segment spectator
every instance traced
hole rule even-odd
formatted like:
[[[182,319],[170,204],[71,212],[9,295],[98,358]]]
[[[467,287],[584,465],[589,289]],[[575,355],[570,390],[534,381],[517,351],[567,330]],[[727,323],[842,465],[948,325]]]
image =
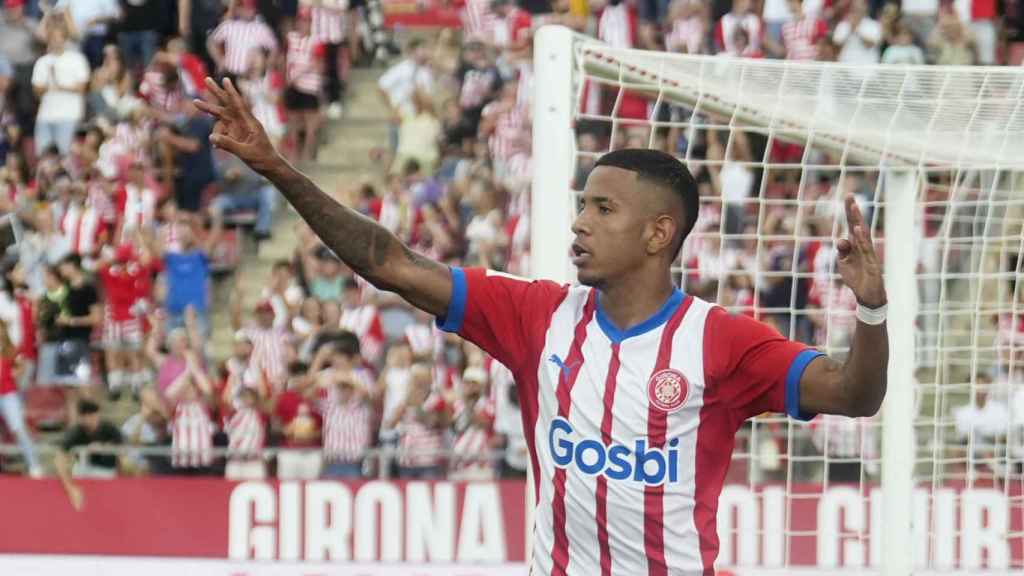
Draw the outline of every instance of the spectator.
[[[931,35],[938,18],[940,0],[901,0],[900,7],[903,17],[903,22],[910,31],[914,37],[915,43],[924,44]]]
[[[158,47],[160,31],[171,12],[168,0],[119,0],[122,18],[118,25],[117,41],[127,69],[137,74],[147,67],[154,56]]]
[[[385,428],[399,430],[398,455],[399,476],[408,479],[428,479],[441,477],[442,469],[442,452],[445,448],[444,431],[447,427],[450,419],[447,406],[440,395],[432,392],[432,376],[430,367],[423,364],[416,364],[411,368],[409,385],[405,401],[397,410],[391,421],[385,424]]]
[[[323,455],[320,449],[322,421],[318,408],[318,389],[314,379],[309,376],[307,366],[301,363],[293,363],[290,367],[290,376],[287,389],[277,397],[274,415],[284,437],[284,441],[278,454],[277,463],[277,478],[282,481],[291,480],[314,480],[320,477]]]
[[[202,244],[197,244],[191,226],[185,225],[177,229],[177,238],[181,251],[163,253],[163,262],[165,270],[166,296],[164,305],[169,317],[169,328],[182,327],[185,323],[186,311],[190,309],[195,313],[201,335],[204,340],[208,334],[208,313],[210,282],[210,253],[217,244],[221,231],[217,226],[207,235]]]
[[[27,474],[34,478],[42,477],[42,469],[36,454],[35,447],[25,422],[24,411],[17,384],[19,366],[18,349],[9,336],[9,324],[4,320],[0,320],[0,414],[8,430],[15,436],[25,462]]]
[[[389,148],[392,153],[396,152],[399,144],[399,127],[403,117],[415,113],[413,95],[416,90],[421,90],[426,93],[432,93],[434,89],[434,78],[429,63],[429,50],[421,39],[415,38],[408,43],[406,51],[407,57],[391,67],[379,79],[378,86],[390,111],[391,124],[389,130]]]
[[[273,215],[277,202],[277,191],[274,186],[243,163],[232,156],[226,160],[226,168],[223,172],[222,188],[210,205],[211,216],[216,220],[221,221],[226,217],[239,212],[255,211],[256,215],[253,236],[259,242],[270,238],[273,222]]]
[[[308,280],[310,295],[323,302],[333,301],[340,302],[347,280],[342,273],[342,262],[326,246],[320,245],[314,252],[315,257],[312,261],[312,269]]]
[[[350,282],[346,286],[342,303],[342,315],[340,321],[340,327],[358,336],[361,354],[369,362],[376,364],[382,354],[385,337],[381,320],[380,310],[375,301],[365,295],[372,287],[361,288],[356,282]]]
[[[228,480],[260,480],[266,477],[266,468],[260,453],[264,445],[266,432],[264,418],[258,406],[261,404],[260,394],[257,388],[245,387],[240,390],[238,397],[239,406],[227,421],[225,427],[228,438],[228,448],[230,455],[227,461],[225,476]]]
[[[213,123],[209,116],[199,111],[190,100],[182,100],[179,105],[185,116],[184,124],[180,127],[161,126],[156,133],[157,140],[163,148],[163,153],[174,156],[174,166],[176,175],[174,179],[174,195],[178,209],[194,214],[199,212],[202,195],[207,187],[216,181],[217,177],[215,169],[212,148],[209,140],[213,127]]]
[[[700,2],[692,0],[676,0],[672,3],[670,11],[671,27],[665,35],[665,50],[669,52],[675,52],[691,54],[711,54],[710,39],[709,14],[707,6]]]
[[[102,63],[92,74],[87,102],[90,113],[96,116],[100,116],[109,122],[116,122],[122,115],[127,116],[128,111],[139,104],[139,100],[134,96],[136,75],[130,74],[123,61],[122,54],[115,45],[104,46]]]
[[[47,32],[47,53],[36,61],[32,75],[32,84],[40,99],[35,128],[35,148],[37,154],[42,154],[51,144],[55,144],[62,154],[69,154],[74,133],[85,113],[85,92],[88,86],[90,74],[89,64],[80,52],[67,48],[67,34],[61,26],[53,26]]]
[[[132,244],[120,244],[113,259],[103,259],[99,262],[97,273],[104,292],[103,342],[106,358],[107,381],[111,393],[119,395],[124,387],[129,387],[135,392],[149,381],[149,374],[143,370],[142,348],[144,337],[144,314],[148,305],[144,300],[140,286],[148,282],[156,271],[147,248],[137,257]]]
[[[274,327],[290,327],[293,316],[297,315],[305,297],[303,290],[294,280],[293,266],[290,261],[282,259],[274,262],[271,271],[270,284],[261,291],[261,298],[270,302],[274,309]]]
[[[241,0],[234,6],[233,17],[222,21],[210,35],[206,42],[207,50],[215,65],[214,69],[216,73],[237,79],[245,75],[252,51],[261,49],[269,52],[271,60],[275,57],[278,47],[277,40],[273,31],[257,14],[256,0]]]
[[[125,443],[130,446],[149,448],[170,446],[170,437],[168,433],[168,423],[160,411],[153,409],[149,404],[143,403],[138,413],[134,414],[122,424],[120,431]],[[167,474],[170,470],[170,460],[163,456],[150,454],[146,455],[137,450],[132,450],[124,453],[121,463],[126,474],[140,476],[150,474]]]
[[[484,43],[478,40],[470,40],[464,46],[462,60],[456,75],[459,86],[458,106],[459,110],[458,121],[454,124],[448,136],[453,145],[461,146],[465,139],[475,139],[478,132],[482,110],[485,105],[499,94],[503,81],[499,71]],[[419,94],[430,94],[420,90]]]
[[[245,326],[242,319],[242,301],[244,296],[239,287],[232,299],[231,319],[233,329],[245,335],[253,346],[252,363],[255,369],[264,377],[275,392],[280,391],[287,378],[287,368],[290,357],[295,353],[291,347],[291,336],[286,326],[275,326],[275,314],[273,306],[269,300],[260,300],[254,308],[256,322]]]
[[[324,462],[323,476],[334,478],[357,478],[362,476],[365,455],[371,444],[372,410],[370,400],[370,391],[363,380],[345,366],[346,361],[338,361],[340,354],[329,345],[321,348],[311,370],[317,377],[323,400],[323,432]],[[335,357],[329,369],[318,371],[329,355]]]
[[[521,409],[515,381],[510,371],[499,363],[494,362],[491,368],[493,395],[496,399],[496,409],[494,426],[498,441],[504,452],[500,465],[500,478],[505,479],[525,479],[529,462],[528,447],[523,429]]]
[[[82,52],[86,57],[90,66],[94,68],[98,67],[102,61],[102,52],[110,31],[109,26],[120,19],[121,13],[118,0],[58,0],[52,9],[57,13],[62,13],[71,38],[78,43]]]
[[[153,314],[150,319],[152,326],[146,346],[146,355],[156,372],[156,377],[152,386],[147,386],[140,391],[141,401],[149,404],[152,408],[161,412],[166,418],[170,419],[168,390],[188,368],[188,355],[202,350],[202,342],[197,317],[190,307],[185,315],[185,327],[177,327],[166,332],[166,352],[161,349],[165,334],[165,325],[162,314]]]
[[[874,476],[878,474],[880,455],[878,447],[877,429],[879,425],[875,418],[852,418],[829,414],[825,414],[818,417],[810,424],[812,441],[815,447],[825,458],[825,478],[828,483],[851,483],[857,485],[864,485],[866,475]]]
[[[291,321],[291,331],[295,338],[295,344],[299,357],[306,357],[311,355],[312,346],[317,335],[322,327],[322,317],[320,300],[312,296],[304,299],[299,312]]]
[[[118,474],[119,459],[116,455],[102,450],[94,450],[123,444],[122,436],[118,428],[109,422],[101,418],[99,405],[91,400],[83,399],[77,403],[77,424],[68,429],[61,443],[61,450],[55,455],[54,462],[57,474],[72,505],[78,511],[84,506],[84,494],[81,487],[72,478],[113,478]],[[75,452],[76,448],[89,450],[85,455]]]
[[[969,24],[970,35],[974,38],[978,64],[987,66],[997,64],[996,59],[998,39],[998,25],[1000,13],[998,0],[971,0],[966,3],[956,3],[957,8],[968,8],[964,5],[969,3],[969,10],[962,10],[961,19]]]
[[[491,452],[495,442],[494,432],[495,406],[489,393],[487,373],[481,367],[473,366],[466,369],[461,378],[462,387],[454,403],[452,422],[453,441],[452,448],[453,455],[448,475],[454,480],[489,480],[494,478],[494,469]]]
[[[837,25],[833,34],[833,40],[840,48],[838,62],[850,64],[875,64],[879,62],[880,56],[881,28],[878,22],[869,17],[867,13],[866,0],[851,0],[846,17]]]
[[[5,58],[13,68],[13,87],[9,88],[5,109],[13,112],[18,126],[31,133],[34,126],[34,116],[36,106],[32,78],[34,66],[39,54],[37,47],[40,40],[45,40],[44,31],[36,20],[25,15],[25,0],[4,0],[4,9],[0,19],[0,57]]]
[[[286,132],[286,128],[281,116],[282,93],[284,86],[283,77],[272,67],[263,51],[252,51],[246,75],[239,82],[239,90],[244,94],[251,106],[254,115],[266,131],[273,145],[277,146]]]
[[[311,25],[309,11],[301,11],[296,22],[296,28],[288,33],[286,61],[287,77],[287,86],[285,94],[285,105],[289,113],[289,130],[292,140],[292,161],[315,161],[318,144],[321,115],[322,80],[324,63],[324,49],[311,34]]]
[[[235,331],[232,354],[225,363],[224,368],[226,379],[221,395],[221,405],[229,412],[240,409],[243,405],[241,393],[248,389],[257,391],[257,400],[261,400],[270,394],[270,385],[263,370],[253,362],[253,343],[248,333],[243,330]]]
[[[753,52],[760,52],[761,48],[760,44],[762,36],[762,23],[759,17],[751,12],[750,0],[734,0],[730,11],[721,17],[714,31],[715,44],[718,51],[736,55],[743,55],[744,49]],[[743,29],[745,33],[746,45],[742,48],[738,47],[735,42],[739,38],[736,34],[737,29]]]
[[[325,97],[328,104],[326,117],[337,120],[342,114],[341,96],[345,89],[350,63],[358,54],[358,40],[352,36],[358,36],[357,25],[359,13],[349,0],[318,0],[310,7],[311,33],[315,41],[324,48]]]
[[[977,46],[970,30],[953,10],[943,11],[938,20],[938,24],[933,30],[928,39],[928,46],[933,60],[937,65],[952,66],[960,66],[976,64],[977,58]]]
[[[120,230],[114,237],[120,242],[129,242],[140,237],[141,234],[150,234],[155,227],[158,192],[146,179],[145,165],[141,160],[135,160],[128,170],[128,179],[118,190],[115,201],[118,207]]]
[[[64,382],[79,386],[87,386],[93,383],[91,361],[91,340],[95,329],[101,324],[101,307],[96,286],[82,268],[81,259],[75,255],[69,255],[60,264],[58,270],[67,287],[67,293],[65,304],[55,322],[61,330],[62,338],[59,356],[58,372]]]
[[[785,49],[785,59],[790,60],[814,60],[817,55],[817,44],[820,39],[828,36],[828,27],[824,21],[814,16],[809,16],[804,13],[802,0],[788,0],[789,10],[793,15],[793,19],[783,24],[781,31],[782,37],[782,43]]]
[[[412,97],[413,107],[413,114],[403,114],[399,129],[399,141],[396,155],[393,166],[398,167],[404,167],[409,160],[414,160],[428,173],[432,173],[436,167],[440,157],[440,147],[442,132],[442,125],[436,114],[430,96],[419,90],[415,90]]]
[[[914,44],[912,34],[908,28],[898,24],[895,28],[893,38],[893,43],[887,47],[883,54],[881,62],[884,64],[901,65],[925,65],[925,59],[924,53],[919,46]]]
[[[167,388],[165,393],[166,397],[174,407],[171,423],[172,437],[172,465],[178,475],[206,475],[213,462],[213,438],[215,426],[211,417],[211,410],[214,404],[212,384],[202,366],[199,354],[187,350],[184,354],[185,362],[184,369]]]

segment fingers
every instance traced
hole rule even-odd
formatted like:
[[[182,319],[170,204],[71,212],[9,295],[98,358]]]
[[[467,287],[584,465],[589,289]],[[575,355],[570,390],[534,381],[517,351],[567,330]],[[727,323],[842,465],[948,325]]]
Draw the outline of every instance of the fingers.
[[[202,111],[211,115],[219,119],[223,119],[226,115],[227,109],[222,106],[207,102],[201,99],[194,99],[195,106]]]
[[[206,86],[209,90],[217,99],[220,104],[225,105],[230,105],[230,101],[225,91],[221,87],[213,78],[208,76],[204,81]]]
[[[863,218],[853,194],[846,194],[844,200],[846,216],[849,229],[852,230],[856,227],[863,224]]]
[[[238,156],[242,143],[232,138],[226,134],[220,133],[215,133],[210,136],[210,142],[216,147]]]
[[[243,96],[238,91],[230,79],[226,79],[224,83],[226,91],[232,105],[240,111],[248,112],[248,107]]]

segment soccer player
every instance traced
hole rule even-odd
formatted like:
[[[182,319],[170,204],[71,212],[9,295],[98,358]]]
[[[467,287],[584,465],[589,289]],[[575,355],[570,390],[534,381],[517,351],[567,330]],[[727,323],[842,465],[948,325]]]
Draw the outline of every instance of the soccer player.
[[[685,166],[670,156],[650,150],[621,150],[602,156],[588,178],[572,228],[576,236],[572,251],[581,287],[526,280],[480,269],[450,268],[415,253],[377,223],[337,203],[279,156],[232,83],[207,80],[210,99],[197,105],[217,118],[212,144],[238,156],[280,189],[332,251],[377,288],[396,292],[417,307],[437,317],[441,326],[474,342],[509,368],[515,375],[537,493],[532,568],[534,575],[711,574],[717,553],[716,510],[736,431],[746,419],[768,410],[806,419],[820,412],[862,417],[877,412],[885,393],[888,350],[885,320],[886,295],[879,262],[852,196],[845,200],[851,237],[838,241],[838,270],[860,303],[851,353],[842,364],[783,337],[765,325],[680,292],[673,284],[670,269],[698,214],[697,186]]]

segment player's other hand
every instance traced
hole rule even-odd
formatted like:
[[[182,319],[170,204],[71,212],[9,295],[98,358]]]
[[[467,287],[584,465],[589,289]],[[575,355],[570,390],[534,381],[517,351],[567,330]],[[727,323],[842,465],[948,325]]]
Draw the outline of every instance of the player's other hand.
[[[233,154],[258,172],[262,173],[281,160],[263,127],[254,116],[245,100],[230,79],[224,79],[222,85],[207,76],[205,83],[208,90],[204,100],[194,100],[195,105],[201,110],[213,116],[216,120],[210,140],[213,145]]]
[[[851,193],[844,198],[846,216],[848,225],[849,237],[837,241],[838,257],[837,268],[844,282],[854,293],[859,303],[870,308],[876,308],[888,303],[882,273],[882,267],[875,250],[862,215]]]

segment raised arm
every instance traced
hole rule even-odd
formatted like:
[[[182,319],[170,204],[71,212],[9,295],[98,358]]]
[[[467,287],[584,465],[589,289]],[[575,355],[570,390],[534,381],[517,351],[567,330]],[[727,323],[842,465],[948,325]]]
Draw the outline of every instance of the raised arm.
[[[854,417],[874,415],[880,407],[887,389],[888,340],[883,308],[887,302],[881,267],[862,216],[852,196],[848,195],[845,200],[850,238],[838,241],[839,258],[837,267],[845,283],[856,295],[858,305],[876,313],[883,321],[872,325],[858,318],[849,353],[844,363],[822,356],[810,362],[800,381],[800,408],[802,412],[840,414]]]
[[[207,77],[208,101],[196,101],[197,106],[217,119],[211,141],[214,145],[235,155],[274,184],[284,195],[327,246],[357,273],[379,289],[395,292],[416,307],[436,316],[446,314],[452,291],[451,275],[446,266],[414,252],[378,223],[340,204],[287,162],[273,147],[263,128],[254,117],[240,94],[230,80],[225,80],[223,87]]]

